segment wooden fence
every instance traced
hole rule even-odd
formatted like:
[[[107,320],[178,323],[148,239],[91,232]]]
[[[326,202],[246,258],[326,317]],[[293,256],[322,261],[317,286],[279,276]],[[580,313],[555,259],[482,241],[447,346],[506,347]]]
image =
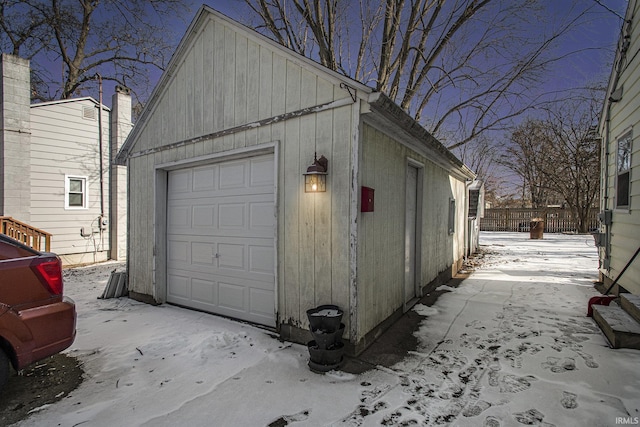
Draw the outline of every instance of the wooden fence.
[[[50,250],[52,234],[48,233],[44,231],[9,217],[2,216],[0,219],[0,233],[4,234],[29,246],[39,251],[43,250],[48,252]],[[42,243],[44,239],[44,246]]]
[[[533,209],[505,208],[494,208],[490,209],[485,209],[483,218],[481,218],[480,226],[482,231],[530,232],[530,223],[533,218],[542,218],[544,221],[544,231],[552,233],[571,232],[577,232],[577,225],[573,215],[569,210],[561,208]],[[595,230],[599,225],[597,216],[599,210],[596,208],[592,208],[589,215],[587,230]]]

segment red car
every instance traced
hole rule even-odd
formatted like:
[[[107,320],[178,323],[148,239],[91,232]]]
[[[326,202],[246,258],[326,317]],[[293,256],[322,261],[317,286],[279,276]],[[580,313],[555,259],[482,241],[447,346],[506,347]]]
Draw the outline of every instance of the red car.
[[[55,254],[37,251],[0,233],[0,390],[5,385],[9,375],[10,364],[17,370],[57,353],[69,347],[74,342],[76,331],[76,314],[75,303],[63,295],[62,267],[60,258]]]

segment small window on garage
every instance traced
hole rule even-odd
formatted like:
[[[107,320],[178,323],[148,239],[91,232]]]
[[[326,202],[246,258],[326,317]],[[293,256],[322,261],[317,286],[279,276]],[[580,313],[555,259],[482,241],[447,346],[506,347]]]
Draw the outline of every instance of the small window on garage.
[[[456,210],[456,203],[455,199],[450,199],[449,202],[448,228],[449,235],[450,234],[454,234],[455,230]]]
[[[65,180],[65,209],[88,209],[88,194],[87,177],[83,176],[78,176],[66,175]]]
[[[618,140],[617,144],[616,179],[616,208],[629,208],[630,177],[631,154],[632,138],[632,132],[628,132]]]

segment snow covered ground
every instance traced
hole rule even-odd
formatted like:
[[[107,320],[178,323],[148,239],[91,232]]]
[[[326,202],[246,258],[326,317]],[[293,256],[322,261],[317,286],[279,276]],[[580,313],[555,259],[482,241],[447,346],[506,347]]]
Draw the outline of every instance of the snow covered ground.
[[[57,403],[40,408],[19,426],[254,426],[399,425],[506,426],[530,425],[551,426],[611,426],[637,423],[640,416],[640,351],[610,348],[592,320],[585,317],[588,298],[597,294],[592,285],[597,278],[597,257],[592,237],[546,234],[544,240],[529,240],[526,233],[482,233],[481,246],[488,253],[484,264],[458,287],[448,289],[431,308],[420,304],[413,309],[426,316],[418,332],[420,347],[391,369],[381,367],[359,375],[337,371],[320,376],[309,371],[307,346],[279,342],[266,331],[218,317],[167,305],[153,307],[126,298],[98,300],[112,269],[123,265],[110,263],[66,271],[66,293],[77,301],[79,335],[68,352],[82,360],[87,377],[81,386]]]

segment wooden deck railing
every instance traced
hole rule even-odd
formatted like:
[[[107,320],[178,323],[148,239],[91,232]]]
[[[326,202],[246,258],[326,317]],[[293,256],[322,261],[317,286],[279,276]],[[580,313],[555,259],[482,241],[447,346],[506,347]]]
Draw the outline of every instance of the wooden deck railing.
[[[9,217],[2,216],[0,219],[0,233],[4,234],[29,246],[39,251],[50,251],[52,234],[31,226],[22,222]],[[42,243],[44,239],[44,248],[43,250]]]

